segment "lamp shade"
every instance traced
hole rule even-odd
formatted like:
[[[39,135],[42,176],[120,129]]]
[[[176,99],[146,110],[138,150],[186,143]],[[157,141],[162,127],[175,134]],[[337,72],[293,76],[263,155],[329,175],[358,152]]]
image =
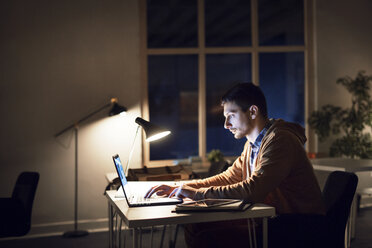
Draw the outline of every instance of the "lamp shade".
[[[118,104],[118,99],[116,98],[111,98],[109,103],[108,103],[96,110],[90,113],[79,120],[75,122],[61,131],[56,134],[55,135],[56,138],[68,130],[75,128],[82,122],[88,119],[104,109],[106,109],[111,106],[113,106],[112,107],[108,115],[110,116],[114,116],[114,115],[126,113],[127,109],[124,107]]]
[[[170,134],[171,133],[170,131],[160,127],[143,119],[139,117],[137,117],[135,121],[135,122],[143,128],[145,132],[146,136],[146,141],[149,142],[157,140],[162,138]]]
[[[126,108],[120,105],[116,102],[114,102],[112,107],[109,113],[109,116],[113,116],[119,114],[125,114],[127,110]]]

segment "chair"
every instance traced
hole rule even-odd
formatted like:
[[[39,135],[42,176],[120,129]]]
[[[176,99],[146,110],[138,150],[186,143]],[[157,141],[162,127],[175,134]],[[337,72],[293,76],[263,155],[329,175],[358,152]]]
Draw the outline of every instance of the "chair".
[[[351,206],[357,186],[358,180],[357,176],[353,173],[338,171],[333,171],[328,177],[323,190],[322,195],[326,210],[326,216],[306,214],[286,214],[277,216],[269,221],[269,247],[324,247],[341,248],[345,247],[345,233],[347,221],[349,217]]]
[[[0,198],[0,237],[22,236],[28,233],[31,227],[31,218],[32,208],[36,190],[38,184],[39,178],[39,173],[35,172],[22,172],[18,177],[11,198]]]
[[[333,171],[328,177],[323,190],[323,198],[326,208],[326,214],[329,226],[329,231],[327,234],[327,239],[329,243],[333,247],[345,247],[345,232],[346,226],[349,216],[352,203],[358,182],[358,177],[353,173],[338,171]]]
[[[215,162],[211,162],[209,167],[207,171],[198,172],[192,171],[192,174],[191,174],[189,179],[201,179],[214,176],[223,172],[228,169],[228,167],[232,165],[230,161],[224,160],[223,161]]]
[[[227,161],[225,160],[221,160],[223,161],[216,162],[212,162],[209,168],[208,172],[207,177],[210,177],[221,173],[227,169],[231,164]]]

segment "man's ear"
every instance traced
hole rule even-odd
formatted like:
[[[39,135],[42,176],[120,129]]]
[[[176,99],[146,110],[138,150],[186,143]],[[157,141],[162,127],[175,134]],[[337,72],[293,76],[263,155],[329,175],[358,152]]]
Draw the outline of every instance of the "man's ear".
[[[249,114],[251,118],[252,119],[256,119],[258,115],[259,111],[258,107],[255,105],[251,105],[253,106],[250,106],[249,110]]]

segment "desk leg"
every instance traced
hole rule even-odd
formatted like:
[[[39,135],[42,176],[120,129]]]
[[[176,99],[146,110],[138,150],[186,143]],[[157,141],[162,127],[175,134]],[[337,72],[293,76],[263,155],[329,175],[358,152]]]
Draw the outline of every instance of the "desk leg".
[[[113,208],[110,203],[109,201],[108,206],[108,210],[109,214],[108,212],[109,220],[109,248],[113,248]]]
[[[160,247],[163,247],[164,238],[166,230],[166,225],[164,225],[163,228],[161,236]]]
[[[150,244],[150,248],[153,248],[153,240],[154,226],[152,226],[151,229]]]
[[[351,240],[355,238],[355,222],[357,214],[357,197],[355,193],[350,210],[349,216],[346,227],[345,234],[345,248],[349,248],[351,245]]]
[[[252,238],[252,228],[254,228],[254,227],[251,223],[250,219],[248,217],[247,222],[248,231],[249,239],[249,247],[253,247]],[[256,246],[255,248],[257,248]]]
[[[355,194],[352,202],[350,215],[351,229],[351,239],[354,239],[355,237],[355,225],[357,214],[358,203],[357,198],[357,194]]]
[[[138,228],[133,228],[133,248],[137,248],[139,247],[140,229]]]
[[[350,215],[349,218],[347,221],[345,232],[344,247],[346,248],[350,248],[350,244],[352,236],[351,237],[352,231],[352,222],[351,217]],[[349,214],[351,215],[351,213]]]
[[[263,220],[263,248],[267,248],[268,246],[268,221],[267,217],[264,217]]]

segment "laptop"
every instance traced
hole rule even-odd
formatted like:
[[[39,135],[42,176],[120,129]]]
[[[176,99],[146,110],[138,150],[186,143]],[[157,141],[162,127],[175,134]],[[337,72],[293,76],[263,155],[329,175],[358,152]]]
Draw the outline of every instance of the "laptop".
[[[139,192],[135,189],[131,189],[130,185],[127,180],[124,171],[119,155],[115,155],[112,157],[114,162],[117,173],[120,180],[124,195],[129,207],[155,206],[158,205],[167,205],[178,204],[183,202],[183,200],[179,198],[159,197],[154,197],[148,198],[144,198],[144,196],[143,192]]]

